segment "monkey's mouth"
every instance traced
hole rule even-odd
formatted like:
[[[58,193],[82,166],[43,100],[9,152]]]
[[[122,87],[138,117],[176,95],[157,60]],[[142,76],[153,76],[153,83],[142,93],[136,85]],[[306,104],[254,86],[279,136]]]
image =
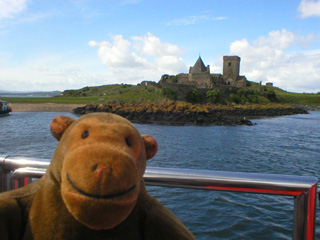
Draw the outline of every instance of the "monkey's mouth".
[[[136,187],[136,185],[131,186],[131,187],[124,191],[118,193],[103,195],[95,194],[91,194],[84,191],[75,185],[70,178],[68,174],[67,175],[67,179],[68,181],[75,190],[79,193],[85,196],[96,199],[103,199],[103,200],[116,198],[122,196],[123,196],[129,193],[135,189]]]

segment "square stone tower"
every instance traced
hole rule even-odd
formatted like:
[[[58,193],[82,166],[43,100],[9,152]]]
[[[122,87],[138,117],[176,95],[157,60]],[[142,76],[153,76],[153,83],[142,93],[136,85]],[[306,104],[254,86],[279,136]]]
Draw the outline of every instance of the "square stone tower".
[[[223,77],[225,80],[227,84],[234,84],[239,76],[240,68],[240,57],[236,56],[223,56]]]

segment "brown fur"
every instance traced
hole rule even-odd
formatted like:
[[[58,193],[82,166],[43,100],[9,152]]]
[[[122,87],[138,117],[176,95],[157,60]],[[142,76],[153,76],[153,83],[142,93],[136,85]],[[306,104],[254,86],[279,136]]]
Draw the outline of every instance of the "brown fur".
[[[53,135],[59,142],[47,172],[40,180],[20,189],[0,194],[0,227],[1,239],[21,239],[25,240],[32,239],[46,240],[55,239],[59,240],[68,239],[151,239],[195,239],[185,226],[170,211],[149,195],[145,189],[143,177],[146,166],[146,160],[151,158],[157,153],[157,143],[151,136],[141,135],[131,123],[119,116],[105,113],[87,114],[76,121],[69,117],[63,116],[56,117],[51,124],[51,131]]]

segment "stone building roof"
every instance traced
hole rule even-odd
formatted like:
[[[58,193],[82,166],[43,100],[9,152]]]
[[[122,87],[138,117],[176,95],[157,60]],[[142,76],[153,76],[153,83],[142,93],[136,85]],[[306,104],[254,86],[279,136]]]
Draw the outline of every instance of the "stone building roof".
[[[207,72],[208,70],[208,69],[204,64],[200,56],[199,57],[198,59],[192,68],[191,66],[190,69],[189,73],[200,73]]]

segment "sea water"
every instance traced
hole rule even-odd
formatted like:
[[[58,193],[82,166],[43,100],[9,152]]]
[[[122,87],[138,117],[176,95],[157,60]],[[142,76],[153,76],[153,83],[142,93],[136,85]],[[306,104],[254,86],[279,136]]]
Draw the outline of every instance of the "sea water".
[[[298,115],[256,120],[252,121],[258,124],[254,126],[168,126],[135,124],[141,133],[152,135],[158,141],[159,147],[157,155],[152,159],[148,161],[148,166],[213,170],[222,171],[278,174],[309,176],[320,177],[320,112],[312,112],[306,115]],[[183,222],[195,235],[199,239],[291,239],[293,224],[293,197],[244,193],[224,192],[147,186],[149,193],[155,197],[177,215]],[[50,135],[49,124],[56,115],[67,115],[77,118],[74,114],[67,113],[13,113],[9,116],[0,118],[0,155],[31,157],[50,159],[58,142]],[[320,210],[317,206],[316,221],[316,239],[320,239]]]

